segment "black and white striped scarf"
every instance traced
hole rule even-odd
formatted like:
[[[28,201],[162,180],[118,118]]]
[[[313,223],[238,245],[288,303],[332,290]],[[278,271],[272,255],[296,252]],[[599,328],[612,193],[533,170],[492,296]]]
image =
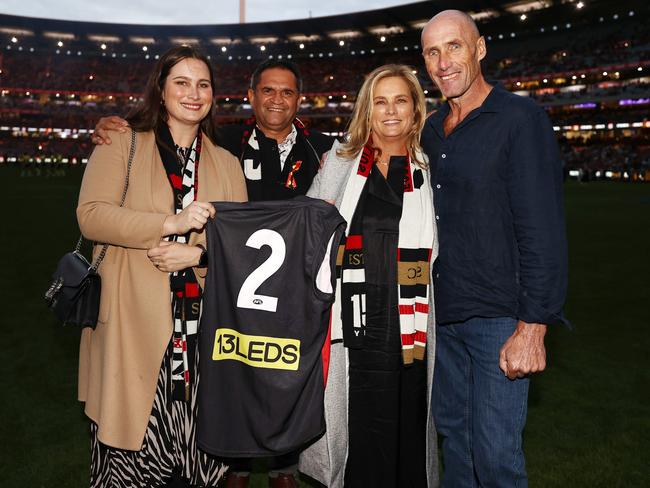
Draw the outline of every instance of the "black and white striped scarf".
[[[189,401],[191,383],[194,379],[194,358],[202,292],[191,267],[170,274],[170,280],[173,321],[174,319],[173,342],[172,371],[173,399]],[[166,124],[161,124],[157,130],[157,145],[174,194],[174,206],[176,215],[196,200],[198,189],[198,174],[201,146],[201,131],[197,136],[189,149],[176,146]],[[173,242],[188,243],[188,235],[172,235],[165,239]]]

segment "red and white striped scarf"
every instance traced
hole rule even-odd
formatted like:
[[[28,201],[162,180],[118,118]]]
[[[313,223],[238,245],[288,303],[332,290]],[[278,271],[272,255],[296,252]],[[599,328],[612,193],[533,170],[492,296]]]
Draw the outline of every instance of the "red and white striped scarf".
[[[397,257],[397,278],[402,355],[404,364],[423,359],[426,343],[430,285],[430,263],[435,232],[433,221],[432,194],[428,172],[424,171],[409,159],[405,176],[402,212],[400,218]],[[354,252],[363,246],[360,232],[351,228],[352,220],[374,162],[374,149],[367,144],[360,156],[355,162],[347,182],[339,211],[348,223],[345,242],[340,246],[337,261],[337,298],[332,309],[332,341],[343,341],[346,346],[353,347],[363,338],[365,324],[365,295],[363,288],[365,273],[362,260],[353,259]]]

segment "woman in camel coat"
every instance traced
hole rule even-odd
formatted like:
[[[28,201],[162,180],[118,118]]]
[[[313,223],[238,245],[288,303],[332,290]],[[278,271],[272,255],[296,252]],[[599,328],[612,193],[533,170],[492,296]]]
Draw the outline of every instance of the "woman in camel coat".
[[[161,56],[149,80],[143,102],[127,120],[138,136],[124,206],[119,206],[125,182],[131,139],[130,131],[119,135],[110,146],[97,146],[86,167],[76,215],[85,238],[110,245],[99,270],[102,280],[101,302],[97,327],[83,329],[80,349],[79,396],[91,421],[92,443],[92,486],[105,486],[109,479],[120,480],[118,486],[163,486],[175,472],[196,486],[215,486],[225,469],[224,465],[195,448],[194,433],[196,373],[193,353],[200,303],[200,292],[204,277],[198,265],[204,258],[202,226],[215,213],[210,201],[246,201],[246,189],[240,165],[231,154],[214,144],[211,119],[213,77],[207,58],[192,47],[178,47]]]

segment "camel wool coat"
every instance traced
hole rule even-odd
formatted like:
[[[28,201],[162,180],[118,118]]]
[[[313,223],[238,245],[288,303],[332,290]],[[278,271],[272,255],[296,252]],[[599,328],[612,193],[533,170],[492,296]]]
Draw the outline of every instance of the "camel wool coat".
[[[147,250],[158,245],[162,238],[163,221],[174,212],[172,190],[157,148],[154,132],[139,132],[124,207],[119,206],[124,187],[131,137],[131,132],[114,136],[112,145],[98,145],[91,156],[84,174],[76,215],[84,237],[99,243],[109,243],[108,251],[98,270],[102,281],[100,309],[97,327],[82,329],[79,368],[79,400],[85,402],[85,413],[98,427],[98,438],[104,444],[121,449],[140,450],[154,400],[157,380],[163,357],[172,335],[171,295],[168,273],[159,271],[147,257]],[[247,201],[244,177],[238,160],[223,148],[213,145],[204,133],[199,163],[197,201]],[[204,233],[192,232],[189,245],[204,241]],[[204,277],[199,269],[194,268],[200,283]],[[102,247],[96,244],[95,253]]]

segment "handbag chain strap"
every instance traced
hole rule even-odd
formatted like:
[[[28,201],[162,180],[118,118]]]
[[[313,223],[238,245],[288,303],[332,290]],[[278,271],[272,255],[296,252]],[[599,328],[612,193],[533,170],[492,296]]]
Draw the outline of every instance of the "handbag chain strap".
[[[120,203],[121,208],[124,204],[128,188],[131,169],[136,147],[136,132],[132,128],[131,137],[131,142],[128,159],[127,170],[124,187]],[[109,245],[109,244],[104,243],[99,254],[90,267],[94,271],[96,271],[104,258]],[[75,251],[79,252],[83,239],[83,235],[81,235],[78,241]]]

